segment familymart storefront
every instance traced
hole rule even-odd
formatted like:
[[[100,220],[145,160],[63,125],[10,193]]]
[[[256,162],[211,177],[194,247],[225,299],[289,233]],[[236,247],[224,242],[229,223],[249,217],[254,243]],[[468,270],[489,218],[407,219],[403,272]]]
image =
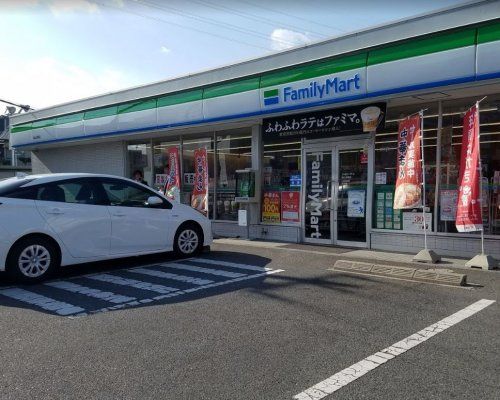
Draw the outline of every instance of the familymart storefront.
[[[470,256],[479,252],[479,233],[459,234],[455,227],[455,210],[464,112],[481,97],[488,96],[481,104],[480,131],[483,199],[482,208],[486,252],[500,259],[500,111],[500,19],[485,20],[486,16],[495,16],[494,2],[486,2],[370,30],[228,67],[19,115],[12,119],[11,145],[20,149],[32,150],[33,172],[83,172],[106,173],[131,177],[138,169],[151,187],[161,188],[171,171],[171,155],[178,157],[180,189],[176,201],[192,204],[197,168],[194,157],[202,150],[206,153],[206,209],[216,235],[418,252],[423,246],[423,226],[427,224],[429,245],[442,255]],[[402,118],[425,109],[423,119],[426,189],[425,219],[421,208],[398,210],[393,208],[396,179],[398,124]],[[238,222],[239,209],[247,211],[247,220]]]

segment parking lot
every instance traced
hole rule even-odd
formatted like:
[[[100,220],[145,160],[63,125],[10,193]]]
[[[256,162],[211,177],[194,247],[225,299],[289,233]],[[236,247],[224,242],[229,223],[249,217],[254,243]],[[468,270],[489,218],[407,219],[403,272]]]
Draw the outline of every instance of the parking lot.
[[[69,267],[52,280],[34,285],[21,285],[3,280],[0,287],[1,349],[0,399],[301,399],[385,399],[460,398],[493,399],[498,393],[499,308],[497,301],[499,285],[498,272],[469,271],[469,280],[475,287],[456,288],[334,272],[329,269],[338,256],[313,252],[318,249],[310,245],[304,251],[214,244],[212,252],[193,259],[174,259],[170,254],[112,261]],[[431,326],[436,331],[423,338]]]

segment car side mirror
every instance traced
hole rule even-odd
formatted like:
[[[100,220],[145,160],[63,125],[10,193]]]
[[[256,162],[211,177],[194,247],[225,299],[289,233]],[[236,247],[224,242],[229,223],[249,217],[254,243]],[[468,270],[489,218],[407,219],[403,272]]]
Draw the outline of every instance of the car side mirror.
[[[156,196],[150,196],[147,200],[146,205],[149,206],[155,206],[162,205],[163,203],[162,199]]]

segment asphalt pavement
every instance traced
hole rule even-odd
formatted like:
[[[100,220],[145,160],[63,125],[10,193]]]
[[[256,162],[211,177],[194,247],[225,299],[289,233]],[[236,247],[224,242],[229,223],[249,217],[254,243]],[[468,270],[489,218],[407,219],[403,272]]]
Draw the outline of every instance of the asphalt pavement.
[[[104,262],[67,268],[50,282],[28,286],[17,285],[0,275],[0,399],[292,399],[337,373],[483,299],[496,301],[462,320],[456,318],[444,330],[351,381],[346,381],[332,394],[309,391],[310,398],[343,399],[498,399],[500,391],[500,317],[498,301],[500,271],[468,271],[468,281],[476,284],[466,289],[328,271],[342,254],[315,253],[316,246],[304,247],[306,251],[215,244],[210,252],[192,260],[176,260],[170,254]]]

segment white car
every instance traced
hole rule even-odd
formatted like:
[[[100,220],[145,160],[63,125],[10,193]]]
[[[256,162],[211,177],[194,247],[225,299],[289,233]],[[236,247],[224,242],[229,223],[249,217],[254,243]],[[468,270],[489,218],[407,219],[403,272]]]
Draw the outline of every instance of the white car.
[[[76,174],[29,175],[0,181],[0,271],[6,270],[11,276],[24,281],[37,281],[45,278],[60,266],[116,258],[171,251],[183,256],[195,255],[212,242],[211,223],[206,217],[189,206],[172,202],[158,192],[131,180],[108,175]]]

